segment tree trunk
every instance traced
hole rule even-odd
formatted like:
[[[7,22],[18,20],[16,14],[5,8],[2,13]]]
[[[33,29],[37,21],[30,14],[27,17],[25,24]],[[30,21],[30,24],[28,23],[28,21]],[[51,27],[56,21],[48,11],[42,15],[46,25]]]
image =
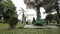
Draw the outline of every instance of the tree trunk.
[[[59,14],[60,14],[58,9],[57,14],[57,24],[60,24],[60,19]]]
[[[41,16],[40,9],[40,7],[36,7],[37,19],[38,20],[40,20]]]
[[[60,24],[60,18],[59,13],[60,15],[59,10],[59,4],[57,0],[56,2],[55,5],[56,3],[55,8],[57,12],[57,24]]]

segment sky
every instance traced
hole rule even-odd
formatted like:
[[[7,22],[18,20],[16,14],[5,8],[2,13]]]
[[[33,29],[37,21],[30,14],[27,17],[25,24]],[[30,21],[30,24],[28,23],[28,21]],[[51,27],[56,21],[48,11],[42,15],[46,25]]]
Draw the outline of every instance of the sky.
[[[11,1],[15,4],[17,13],[18,15],[18,19],[21,20],[22,20],[22,12],[24,11],[18,11],[21,10],[21,7],[24,9],[26,17],[27,17],[27,20],[32,20],[34,16],[36,19],[36,11],[32,9],[26,9],[26,5],[24,4],[24,0],[13,0]],[[47,14],[43,14],[44,11],[45,13],[45,9],[41,7],[40,9],[41,13],[41,19],[44,19],[46,15]]]

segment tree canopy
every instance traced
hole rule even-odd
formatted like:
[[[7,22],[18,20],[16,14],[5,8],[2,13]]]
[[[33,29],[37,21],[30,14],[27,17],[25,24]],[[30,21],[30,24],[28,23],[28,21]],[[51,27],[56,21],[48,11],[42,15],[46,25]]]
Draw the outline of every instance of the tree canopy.
[[[11,0],[8,0],[4,1],[0,1],[0,16],[2,16],[3,17],[5,21],[9,19],[9,18],[15,16],[13,17],[17,17],[16,8],[12,1]]]
[[[10,26],[10,28],[15,28],[15,27],[18,22],[18,18],[15,5],[13,3],[11,0],[5,0],[7,1],[3,0],[1,1],[0,2],[0,20],[3,16],[4,21],[3,19],[4,22],[9,24]]]
[[[43,4],[43,1],[41,0],[24,0],[24,2],[27,6],[27,8],[31,8],[36,9],[37,16],[37,20],[39,20],[41,17],[40,8]]]
[[[54,18],[53,14],[48,14],[46,17],[47,20],[52,21]]]

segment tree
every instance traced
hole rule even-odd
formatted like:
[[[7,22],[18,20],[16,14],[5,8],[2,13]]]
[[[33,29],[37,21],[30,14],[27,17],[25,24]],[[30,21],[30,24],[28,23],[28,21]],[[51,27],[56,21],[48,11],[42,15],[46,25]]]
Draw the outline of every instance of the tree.
[[[54,21],[58,23],[57,20],[57,16],[58,16],[56,12],[53,16],[54,16]]]
[[[0,1],[0,17],[2,14],[3,19],[4,17],[5,23],[6,21],[11,27],[12,28],[15,27],[12,25],[16,25],[18,23],[17,19],[18,20],[17,16],[18,18],[15,5],[13,4],[11,0],[7,0],[5,1]],[[10,25],[12,22],[13,20],[14,23],[11,25]],[[15,20],[16,22],[14,22]],[[9,22],[10,23],[8,23],[8,22]],[[12,26],[13,26],[13,27],[12,27]]]
[[[46,10],[47,9],[47,12],[51,13],[50,12],[50,10],[54,8],[56,10],[57,14],[57,21],[59,25],[60,21],[60,17],[59,13],[60,15],[59,10],[59,2],[58,1],[60,0],[45,0],[44,2],[45,6],[44,4]],[[49,11],[47,8],[50,8]]]
[[[0,0],[0,21],[1,21],[3,9],[4,9],[4,5]]]
[[[51,23],[54,18],[53,14],[48,14],[46,17],[46,21],[50,23]]]
[[[56,9],[57,15],[57,23],[60,24],[60,16],[59,9],[59,5],[58,0],[55,2],[54,8]]]
[[[35,21],[40,20],[41,16],[40,9],[40,7],[44,7],[46,9],[46,13],[51,13],[52,11],[52,9],[55,4],[55,1],[57,0],[24,0],[24,2],[27,6],[27,8],[31,8],[36,9],[37,16],[37,20]]]
[[[27,6],[27,8],[31,8],[35,9],[36,7],[37,19],[38,21],[41,17],[40,11],[40,7],[43,5],[43,1],[39,0],[24,0],[24,2]]]
[[[30,7],[35,8],[36,8],[37,15],[37,19],[41,18],[40,17],[40,11],[39,10],[42,5],[43,7],[47,10],[45,11],[50,13],[52,9],[55,9],[57,13],[58,17],[57,15],[57,21],[59,25],[60,21],[60,18],[59,13],[60,15],[59,10],[59,5],[60,3],[57,2],[60,0],[41,0],[43,1],[39,0],[24,0],[25,2],[26,5],[27,3],[27,7],[32,8]]]
[[[1,14],[4,19],[5,20],[9,18],[9,16],[13,16],[16,12],[14,11],[16,11],[16,7],[14,5],[11,0],[7,0],[7,2],[3,1],[0,1],[0,16]],[[6,17],[8,18],[5,18]]]
[[[18,18],[16,17],[10,17],[9,23],[10,27],[11,28],[15,28],[17,24],[18,20]]]

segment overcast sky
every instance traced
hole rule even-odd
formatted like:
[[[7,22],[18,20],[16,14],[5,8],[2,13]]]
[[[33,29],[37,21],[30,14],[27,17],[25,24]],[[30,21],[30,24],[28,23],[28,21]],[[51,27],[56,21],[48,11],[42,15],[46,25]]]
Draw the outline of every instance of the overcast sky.
[[[22,11],[18,11],[21,10],[21,6],[25,10],[25,13],[27,17],[27,20],[32,20],[33,17],[35,17],[36,18],[36,11],[32,9],[26,9],[26,5],[24,4],[24,0],[12,0],[16,7],[17,12],[19,14],[18,19],[20,19],[21,20],[22,19]],[[41,11],[41,18],[44,19],[46,15],[42,13],[45,12],[44,8],[43,8],[41,6],[40,11]],[[19,13],[20,13],[20,14]],[[31,15],[30,15],[31,14]],[[28,15],[28,16],[27,15]]]

